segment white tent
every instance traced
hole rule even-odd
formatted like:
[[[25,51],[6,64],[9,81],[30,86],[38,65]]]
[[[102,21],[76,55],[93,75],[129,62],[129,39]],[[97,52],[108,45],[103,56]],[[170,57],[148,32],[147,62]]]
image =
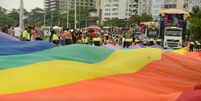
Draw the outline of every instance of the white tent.
[[[53,29],[59,30],[63,29],[62,28],[58,26],[54,26]]]

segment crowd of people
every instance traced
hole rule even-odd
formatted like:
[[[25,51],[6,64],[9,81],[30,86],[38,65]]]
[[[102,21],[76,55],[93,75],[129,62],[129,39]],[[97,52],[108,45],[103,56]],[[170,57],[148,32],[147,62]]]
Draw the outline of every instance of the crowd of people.
[[[49,39],[49,41],[59,46],[62,46],[72,44],[82,44],[99,46],[108,44],[109,43],[114,44],[118,44],[124,48],[129,47],[132,45],[140,44],[145,46],[149,46],[157,44],[161,46],[162,46],[162,39],[158,38],[142,38],[130,36],[124,36],[123,38],[116,36],[109,35],[105,36],[101,33],[97,31],[91,30],[83,32],[81,30],[77,30],[75,29],[71,32],[68,28],[60,30],[52,29],[47,33],[51,33],[51,35]],[[1,31],[10,35],[18,39],[23,41],[27,41],[44,40],[44,30],[41,26],[41,24],[39,21],[38,26],[33,25],[35,26],[31,27],[27,27],[23,33],[21,29],[20,28],[18,23],[15,28],[6,25],[6,21],[1,24],[3,25],[2,28],[0,28]],[[201,46],[200,42],[196,41],[195,42],[191,41],[192,42],[183,42],[183,47],[190,45],[190,52],[193,52],[194,46],[198,52]]]

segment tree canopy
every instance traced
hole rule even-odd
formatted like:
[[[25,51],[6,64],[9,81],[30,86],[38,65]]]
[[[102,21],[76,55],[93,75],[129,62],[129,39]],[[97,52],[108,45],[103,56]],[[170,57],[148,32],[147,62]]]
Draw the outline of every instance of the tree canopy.
[[[136,14],[132,15],[131,16],[129,19],[131,25],[136,25],[134,24],[140,25],[141,22],[146,22],[153,21],[153,20],[152,16],[145,13],[143,13],[140,15]]]
[[[37,7],[37,8],[32,9],[29,13],[25,8],[24,11],[24,23],[25,27],[30,26],[37,25],[38,22],[41,22],[43,26],[44,20],[44,13],[45,15],[45,22],[46,26],[57,25],[58,27],[58,23],[59,21],[61,22],[60,26],[67,27],[67,13],[62,13],[58,11],[56,11],[45,13],[43,9]],[[8,25],[17,26],[15,25],[19,23],[19,17],[20,9],[17,9],[13,8],[8,14],[8,10],[4,8],[0,7],[0,21],[3,22],[3,21],[7,22]],[[92,8],[88,9],[77,9],[77,27],[78,29],[80,24],[80,28],[82,28],[86,26],[86,20],[88,27],[91,23],[90,14],[90,12],[96,12],[96,9]],[[74,28],[74,20],[75,14],[74,10],[70,10],[69,13],[69,26],[72,28]],[[53,14],[53,18],[51,17]]]
[[[126,27],[127,25],[127,21],[123,20],[125,19],[114,18],[106,21],[103,21],[103,26],[113,26]]]
[[[196,39],[201,38],[201,32],[200,34],[201,30],[201,22],[200,24],[201,20],[201,9],[197,6],[195,6],[191,9],[193,10],[189,13],[190,15],[188,18],[188,20],[190,21],[189,30],[188,28],[189,32],[188,30],[187,32]]]

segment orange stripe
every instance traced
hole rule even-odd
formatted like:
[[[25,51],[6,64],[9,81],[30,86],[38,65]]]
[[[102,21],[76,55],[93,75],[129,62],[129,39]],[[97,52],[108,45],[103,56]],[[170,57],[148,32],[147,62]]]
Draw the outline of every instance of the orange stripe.
[[[57,87],[41,90],[27,92],[14,94],[0,95],[0,101],[56,101],[54,100],[61,101],[90,101],[94,100],[101,101],[114,101],[112,100],[121,101],[175,101],[183,92],[193,90],[195,85],[201,84],[201,68],[200,70],[201,61],[197,59],[190,59],[187,57],[179,54],[168,52],[164,52],[162,55],[162,59],[150,63],[136,73],[126,74],[121,74],[103,77],[96,79],[87,80],[63,86]]]

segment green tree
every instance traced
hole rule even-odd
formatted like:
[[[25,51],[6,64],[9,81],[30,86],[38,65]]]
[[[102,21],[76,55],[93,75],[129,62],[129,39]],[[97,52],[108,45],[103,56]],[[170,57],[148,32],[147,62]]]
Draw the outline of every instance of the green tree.
[[[37,8],[31,10],[30,14],[29,12],[28,23],[31,25],[36,25],[38,21],[39,22],[40,22],[44,20],[44,10],[42,9],[37,7]]]
[[[114,18],[103,22],[103,26],[115,26],[126,27],[127,23],[128,22],[123,19]]]
[[[77,29],[79,26],[79,22],[80,24],[80,28],[84,28],[86,25],[86,21],[87,19],[87,23],[89,27],[91,21],[90,16],[90,14],[87,10],[83,9],[77,9],[77,17],[76,15],[77,21]],[[58,23],[59,19],[61,22],[61,26],[62,26],[66,27],[67,25],[67,13],[63,13],[65,14],[62,14],[58,16],[57,17],[57,18],[54,23]],[[75,10],[70,10],[69,13],[69,22],[71,30],[73,27],[74,29],[74,23],[75,19],[74,21],[75,14]],[[80,15],[79,13],[80,11]]]
[[[8,10],[0,6],[0,14],[6,14]]]
[[[134,25],[133,24],[135,25],[136,24],[140,25],[141,22],[146,22],[153,21],[153,20],[152,16],[145,13],[140,14],[142,15],[135,14],[133,15],[129,18],[130,24]]]
[[[6,25],[16,26],[17,22],[12,18],[8,16],[10,15],[4,14],[0,14],[0,22],[6,21],[5,22],[8,24]]]
[[[188,19],[190,22],[189,29],[188,33],[194,37],[196,39],[201,38],[201,32],[200,34],[201,30],[201,22],[200,24],[201,20],[201,10],[198,6],[194,6],[192,9],[192,12],[188,13],[191,15],[188,17]]]
[[[9,14],[9,17],[13,18],[13,19],[19,23],[19,11],[18,10],[13,8]]]

